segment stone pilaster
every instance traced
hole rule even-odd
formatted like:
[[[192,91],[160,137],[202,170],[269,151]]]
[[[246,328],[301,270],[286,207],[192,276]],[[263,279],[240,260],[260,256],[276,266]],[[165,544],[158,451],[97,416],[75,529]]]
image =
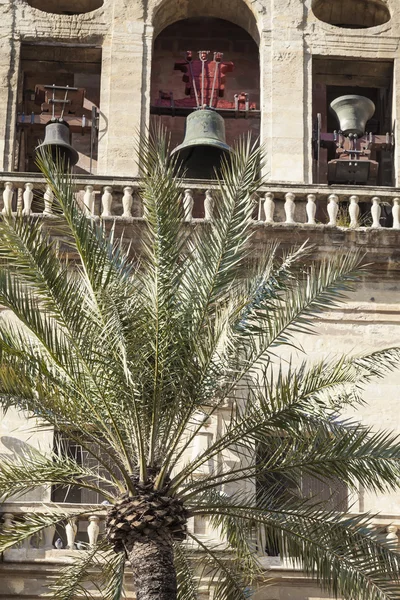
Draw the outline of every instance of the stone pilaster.
[[[276,181],[297,182],[304,181],[307,170],[309,145],[307,137],[307,129],[304,125],[307,120],[307,104],[305,100],[305,62],[304,43],[302,27],[304,17],[303,12],[303,4],[297,0],[273,0],[270,55],[271,67],[270,89],[263,92],[271,95],[270,100],[271,112],[265,115],[264,119],[270,118],[270,135],[268,141],[269,150],[271,154],[269,179]]]
[[[16,40],[15,29],[15,11],[11,2],[2,0],[0,3],[0,18],[4,28],[6,26],[10,33],[6,36],[2,36],[0,44],[0,170],[8,171],[13,170],[13,157],[15,141],[16,105],[20,52],[20,43]]]
[[[138,134],[143,131],[148,123],[150,82],[151,52],[153,29],[142,22],[137,20],[124,24],[124,31],[115,26],[113,34],[105,42],[103,49],[101,95],[101,111],[99,145],[99,174],[130,176],[137,176],[136,158],[138,146]]]

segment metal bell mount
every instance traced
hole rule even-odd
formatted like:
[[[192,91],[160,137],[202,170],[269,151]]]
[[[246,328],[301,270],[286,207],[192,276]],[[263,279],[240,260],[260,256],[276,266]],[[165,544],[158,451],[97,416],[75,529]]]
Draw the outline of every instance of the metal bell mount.
[[[216,90],[215,86],[217,71],[222,56],[219,52],[213,79],[209,81],[206,70],[208,51],[199,51],[199,57],[202,64],[200,83],[201,83],[199,93],[196,87],[196,83],[192,70],[192,63],[188,59],[188,65],[195,94],[197,106],[194,112],[190,113],[186,120],[184,141],[171,152],[171,156],[176,156],[179,170],[185,172],[186,178],[207,179],[213,178],[220,167],[222,158],[229,155],[231,148],[226,142],[224,119],[212,106]]]
[[[59,159],[63,161],[65,166],[71,167],[77,164],[79,157],[78,152],[72,147],[70,129],[68,123],[63,119],[66,105],[70,103],[68,96],[68,91],[76,91],[76,88],[64,87],[52,85],[54,86],[44,86],[53,89],[53,96],[50,102],[52,106],[52,115],[51,119],[47,124],[45,130],[45,140],[35,149],[44,148],[48,148],[51,152],[53,159],[55,160]],[[55,105],[59,103],[62,107],[60,117],[55,116]],[[61,89],[65,94],[63,99],[55,98],[55,92]]]
[[[375,184],[377,178],[379,165],[376,160],[371,160],[371,143],[364,138],[367,122],[373,115],[375,111],[375,105],[371,100],[363,96],[353,95],[345,95],[337,98],[330,104],[330,108],[337,118],[340,128],[337,135],[335,159],[328,162],[328,181],[334,183],[356,185]]]

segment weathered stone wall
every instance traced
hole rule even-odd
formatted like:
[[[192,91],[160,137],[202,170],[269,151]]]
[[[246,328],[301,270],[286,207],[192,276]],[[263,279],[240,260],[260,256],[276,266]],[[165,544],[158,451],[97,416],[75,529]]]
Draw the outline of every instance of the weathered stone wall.
[[[311,111],[312,89],[311,65],[313,56],[329,56],[394,61],[395,82],[398,78],[400,21],[398,9],[387,2],[392,18],[386,23],[365,29],[336,27],[317,19],[312,10],[312,0],[271,0],[216,2],[209,0],[152,0],[129,2],[122,0],[105,0],[102,7],[89,13],[69,15],[53,14],[33,8],[24,0],[2,0],[0,6],[2,41],[0,54],[1,100],[0,164],[6,170],[11,169],[15,130],[15,97],[19,63],[20,44],[24,42],[89,45],[100,46],[103,52],[101,91],[100,161],[99,174],[134,175],[136,171],[134,156],[137,142],[137,132],[144,129],[149,120],[151,60],[154,38],[167,26],[183,18],[206,16],[222,18],[238,25],[250,34],[259,46],[261,70],[261,139],[265,143],[268,156],[265,176],[273,181],[310,182],[312,170],[310,144],[312,130]],[[397,87],[394,87],[393,123],[399,128],[396,110],[399,101]],[[396,167],[399,161],[400,150],[396,149]]]
[[[302,184],[312,182],[311,140],[312,132],[312,59],[316,57],[393,61],[394,69],[392,121],[396,138],[400,140],[400,65],[400,13],[397,0],[377,0],[377,20],[382,20],[378,12],[389,8],[391,18],[386,22],[366,29],[338,27],[318,19],[311,8],[325,20],[332,18],[324,0],[105,0],[100,8],[83,14],[60,14],[60,4],[55,14],[38,10],[39,0],[0,0],[0,171],[11,171],[14,163],[16,105],[21,43],[100,47],[102,51],[98,174],[110,177],[122,176],[131,178],[138,174],[135,157],[139,132],[143,132],[149,122],[152,50],[156,37],[168,26],[181,19],[206,16],[227,20],[243,28],[259,47],[260,73],[261,140],[265,145],[267,157],[265,171],[266,180]],[[341,353],[357,352],[400,344],[400,288],[398,232],[377,230],[365,232],[344,231],[333,228],[289,227],[276,225],[257,230],[254,240],[255,252],[261,253],[270,239],[278,239],[288,246],[308,239],[316,245],[315,254],[331,255],[339,248],[365,248],[375,264],[372,276],[366,279],[345,307],[323,316],[319,323],[320,336],[301,340],[310,359]],[[58,570],[44,557],[42,563],[25,560],[25,564],[5,563],[0,567],[0,597],[9,600],[16,598],[36,598],[43,593],[43,584]],[[369,386],[365,396],[368,403],[359,409],[358,416],[373,426],[393,429],[400,433],[400,417],[398,391],[400,376],[398,371]],[[0,422],[1,452],[10,451],[12,445],[28,443],[44,450],[52,445],[52,433],[36,430],[34,422],[26,420],[24,415],[11,411]],[[258,600],[319,598],[324,596],[297,572],[274,572],[281,584],[256,595]],[[354,506],[355,510],[380,510],[400,525],[400,493],[395,493],[378,496],[366,495],[361,490]],[[396,182],[400,171],[400,143],[395,148]],[[48,500],[48,492],[39,490],[30,500]],[[42,6],[49,8],[52,0],[43,0]],[[359,18],[355,12],[351,17],[353,26]],[[50,560],[58,560],[55,553]]]

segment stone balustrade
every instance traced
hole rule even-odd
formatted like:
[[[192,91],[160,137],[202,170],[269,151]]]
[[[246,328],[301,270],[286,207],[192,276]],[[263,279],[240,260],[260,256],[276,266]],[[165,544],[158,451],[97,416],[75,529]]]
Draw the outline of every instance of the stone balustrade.
[[[27,559],[37,559],[44,558],[57,560],[68,555],[73,551],[79,551],[86,550],[97,543],[104,531],[106,514],[105,508],[98,506],[87,505],[87,512],[80,517],[75,516],[77,509],[81,509],[83,505],[66,503],[59,506],[63,512],[72,514],[70,518],[56,526],[49,527],[40,533],[27,539],[21,544],[15,546],[5,551],[3,557],[4,561],[17,562]],[[2,504],[0,509],[1,517],[1,523],[5,524],[7,528],[12,527],[15,523],[23,521],[30,513],[37,514],[55,510],[51,503],[46,504],[38,503],[13,503]]]
[[[297,570],[301,571],[301,565],[299,561],[295,561],[289,558],[282,558],[278,555],[272,554],[270,556],[266,550],[266,540],[264,532],[261,528],[254,543],[260,558],[260,563],[265,569],[272,570]],[[400,525],[395,525],[394,522],[399,523],[399,517],[386,515],[377,517],[371,528],[380,541],[386,541],[391,544],[394,550],[400,551]]]
[[[66,520],[55,527],[49,527],[39,535],[34,535],[19,545],[6,550],[3,554],[3,562],[23,562],[27,560],[39,560],[62,561],[71,556],[71,552],[86,550],[97,543],[104,533],[106,513],[105,508],[100,505],[81,505],[65,503],[57,506],[65,513],[71,514],[71,518]],[[23,521],[30,514],[42,514],[54,510],[52,503],[37,503],[9,502],[0,506],[0,531],[3,524],[10,528],[14,523]],[[399,517],[388,515],[376,517],[373,527],[380,539],[385,539],[400,549],[400,525],[394,524],[399,521]],[[265,551],[266,541],[264,532],[260,529],[254,542],[254,546],[266,567],[285,568],[291,569],[295,567],[290,560],[281,560],[279,556],[270,555]],[[209,538],[216,542],[218,537],[217,530],[208,528],[207,519],[203,519],[205,525],[198,529],[191,518],[188,523],[188,529],[204,541]],[[78,517],[74,516],[78,508],[88,508],[84,515]],[[221,549],[225,548],[220,539]],[[192,546],[193,542],[187,542]]]
[[[258,195],[254,197],[254,221],[267,226],[297,226],[317,227],[326,226],[353,229],[367,228],[376,229],[388,228],[400,229],[400,192],[393,188],[349,187],[341,186],[303,185],[271,183],[262,186]],[[88,217],[99,217],[103,219],[117,219],[128,220],[142,217],[142,212],[138,192],[140,184],[138,179],[113,178],[76,175],[76,198]],[[34,214],[52,218],[53,193],[44,184],[42,176],[38,174],[4,173],[0,175],[0,208],[2,213],[16,212],[25,215]],[[188,222],[199,219],[212,221],[215,207],[215,189],[212,182],[188,180],[183,184],[182,197],[184,220]]]

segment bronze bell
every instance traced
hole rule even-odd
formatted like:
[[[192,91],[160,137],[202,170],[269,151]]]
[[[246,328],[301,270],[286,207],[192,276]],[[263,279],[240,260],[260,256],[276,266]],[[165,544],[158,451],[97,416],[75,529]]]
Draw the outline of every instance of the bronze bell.
[[[69,164],[70,167],[74,166],[79,160],[79,153],[70,145],[70,130],[69,126],[65,121],[56,119],[47,123],[45,131],[45,140],[35,149],[44,148],[50,148],[54,161],[58,157],[63,160],[65,165]]]
[[[171,156],[178,155],[178,164],[180,169],[185,172],[185,176],[189,178],[200,179],[209,179],[214,177],[216,171],[220,168],[222,157],[228,155],[232,148],[226,144],[225,137],[225,127],[224,120],[216,111],[209,108],[201,108],[189,114],[186,120],[185,134],[184,141],[171,152]]]
[[[375,111],[375,104],[369,99],[363,96],[353,95],[344,95],[333,100],[329,106],[339,121],[340,129],[345,136],[352,134],[360,137],[364,135],[367,121],[372,117]]]

